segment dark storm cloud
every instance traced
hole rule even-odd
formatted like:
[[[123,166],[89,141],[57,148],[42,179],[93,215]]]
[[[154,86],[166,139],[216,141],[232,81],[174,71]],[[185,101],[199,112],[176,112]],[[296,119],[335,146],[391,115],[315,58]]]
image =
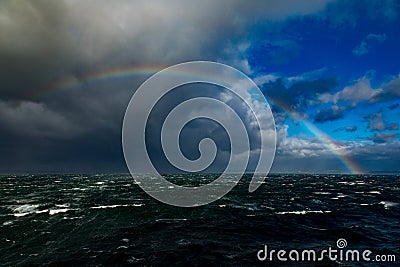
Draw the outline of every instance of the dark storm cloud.
[[[1,1],[0,6],[0,36],[0,78],[1,98],[25,99],[34,94],[33,91],[46,86],[50,83],[65,78],[80,78],[81,74],[121,66],[163,66],[189,60],[204,59],[217,60],[223,59],[229,63],[235,63],[241,67],[247,63],[240,53],[240,48],[231,45],[237,38],[246,32],[246,28],[259,19],[274,20],[284,19],[286,16],[308,14],[322,9],[328,1],[319,1],[313,4],[306,1],[269,1],[268,4],[258,2],[250,4],[239,1],[153,1],[57,1],[25,1]]]
[[[43,1],[1,1],[0,6],[0,33],[2,37],[0,41],[0,85],[2,98],[26,98],[30,91],[45,85],[50,81],[80,73],[123,65],[137,66],[146,65],[167,65],[187,60],[206,59],[217,60],[224,57],[224,52],[232,38],[245,33],[247,27],[261,18],[269,20],[279,20],[291,15],[312,13],[323,8],[328,1],[319,1],[313,4],[306,1],[270,1],[266,4],[258,2],[251,4],[238,1],[117,1]],[[234,62],[239,60],[230,58]]]
[[[322,77],[325,71],[324,68],[316,71],[306,73],[302,75],[288,78],[275,78],[261,86],[261,88],[267,98],[272,99],[272,109],[275,115],[277,122],[280,123],[284,121],[286,116],[287,108],[292,112],[294,111],[303,116],[315,116],[314,121],[317,122],[321,122],[338,119],[344,116],[344,111],[346,110],[340,108],[334,109],[334,107],[324,110],[320,110],[316,115],[306,113],[308,107],[316,105],[320,103],[319,96],[322,94],[327,94],[332,91],[337,87],[337,81],[335,77]],[[257,79],[262,81],[263,77]]]
[[[323,123],[329,121],[334,121],[343,118],[345,114],[346,109],[342,107],[333,106],[327,109],[319,110],[318,110],[314,118],[314,122],[319,123]]]
[[[0,42],[0,98],[15,98],[22,95],[22,93],[45,84],[49,77],[57,77],[60,70],[60,65],[65,60],[69,58],[62,54],[65,52],[64,42],[60,38],[63,5],[61,1],[2,1],[0,4],[0,33],[1,37]]]
[[[301,112],[308,106],[309,106],[311,101],[316,101],[319,94],[329,92],[334,89],[337,85],[337,80],[333,77],[326,78],[321,78],[313,80],[306,80],[298,82],[293,83],[286,87],[284,80],[279,78],[275,81],[270,82],[263,85],[261,89],[265,94],[269,98],[278,104],[272,107],[278,112],[281,108],[279,107],[280,103],[281,103],[287,106],[296,111]]]
[[[355,132],[357,131],[358,127],[356,126],[348,126],[344,127],[341,127],[336,129],[335,131],[345,131],[350,133]]]
[[[5,172],[16,170],[47,171],[125,171],[120,142],[120,130],[125,108],[135,89],[146,77],[129,78],[85,84],[86,74],[112,70],[116,67],[165,66],[189,60],[204,60],[223,61],[245,71],[250,70],[243,51],[247,41],[246,36],[249,26],[259,21],[283,20],[289,16],[310,14],[322,10],[329,1],[293,1],[289,0],[247,3],[239,1],[64,1],[1,1],[0,6],[0,123],[1,160],[0,171]],[[80,86],[45,96],[40,95],[40,91],[66,79],[76,81]]]
[[[373,96],[370,100],[370,102],[374,103],[379,102],[391,101],[395,99],[399,99],[400,97],[400,77],[396,77],[394,78],[388,82],[382,85],[382,90],[377,94]]]
[[[375,143],[379,144],[386,143],[390,143],[395,137],[396,139],[397,134],[391,133],[377,133],[372,137],[368,139],[372,141]]]
[[[0,115],[1,129],[0,134],[2,157],[0,168],[1,172],[23,171],[68,172],[86,172],[125,171],[121,147],[121,126],[125,109],[132,94],[132,87],[138,86],[138,81],[130,79],[125,80],[104,82],[100,84],[86,85],[75,90],[56,93],[42,100],[44,102],[20,101],[6,101],[0,102]],[[113,92],[110,96],[110,87]]]

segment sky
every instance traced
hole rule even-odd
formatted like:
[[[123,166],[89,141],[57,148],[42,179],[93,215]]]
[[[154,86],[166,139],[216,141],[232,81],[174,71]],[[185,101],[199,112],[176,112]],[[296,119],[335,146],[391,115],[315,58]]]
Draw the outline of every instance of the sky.
[[[196,60],[208,60],[230,65],[245,73],[256,82],[272,108],[277,131],[277,149],[271,172],[330,173],[358,173],[399,172],[400,146],[399,130],[400,108],[400,1],[381,0],[351,1],[309,0],[231,1],[92,1],[65,0],[55,1],[10,1],[0,2],[0,173],[67,172],[127,172],[121,146],[121,129],[125,110],[136,89],[155,72],[174,64]],[[197,142],[210,134],[201,131],[208,122],[201,121],[188,126],[183,135],[189,136],[186,148],[188,157],[196,158],[197,150],[190,155]],[[220,99],[223,95],[209,87],[195,86],[168,99],[173,102],[194,95],[210,95]],[[220,129],[213,132],[222,152],[227,149],[226,134]],[[155,161],[162,161],[160,147],[151,148]],[[153,124],[158,128],[163,117],[155,112]],[[218,159],[224,161],[223,152]]]

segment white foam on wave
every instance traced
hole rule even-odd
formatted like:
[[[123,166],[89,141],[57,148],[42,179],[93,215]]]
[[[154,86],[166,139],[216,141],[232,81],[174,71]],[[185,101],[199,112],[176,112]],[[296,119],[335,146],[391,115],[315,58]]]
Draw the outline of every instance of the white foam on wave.
[[[24,204],[22,205],[21,205],[13,209],[14,212],[19,213],[28,213],[33,212],[40,206],[37,204]]]
[[[390,209],[388,208],[394,207],[399,205],[399,203],[388,201],[382,201],[378,203],[385,206],[383,207],[386,209]]]
[[[175,221],[186,221],[189,219],[183,218],[177,218],[175,219],[158,219],[154,220],[157,222],[164,221],[168,221],[166,222],[170,221],[174,222]]]
[[[280,212],[276,212],[276,214],[282,215],[287,214],[291,214],[304,215],[310,213],[316,213],[320,214],[325,213],[331,213],[331,211],[327,210],[328,211],[316,210],[304,210],[300,211],[294,211]]]
[[[65,208],[69,207],[69,204],[55,204],[55,206],[61,208]]]
[[[84,217],[82,216],[78,216],[76,217],[63,217],[64,220],[69,220],[80,219]]]
[[[69,209],[67,204],[57,205],[56,203],[56,207],[64,207],[61,209],[47,209],[39,210],[37,209],[41,206],[37,204],[25,204],[17,207],[13,209],[13,216],[18,217],[22,217],[27,215],[34,214],[49,213],[49,215],[53,215],[59,213],[63,213],[67,212],[71,210],[78,210],[76,209]]]
[[[53,214],[63,213],[67,212],[71,210],[77,210],[75,209],[71,209],[66,208],[62,209],[50,209],[49,211],[49,215],[55,215]]]
[[[37,208],[41,205],[35,204],[24,204],[16,207],[12,207],[13,213],[14,211],[13,215],[16,217],[20,217],[35,213],[36,211],[37,213]]]
[[[76,188],[72,188],[71,190],[78,191],[86,191],[87,189],[88,188],[84,188],[74,187]]]
[[[352,186],[356,184],[355,182],[351,182],[341,181],[342,182],[338,182],[338,184],[344,184],[351,185]]]
[[[141,203],[139,204],[123,204],[111,205],[107,205],[97,206],[89,207],[92,209],[105,209],[109,208],[126,207],[140,207],[146,205]]]

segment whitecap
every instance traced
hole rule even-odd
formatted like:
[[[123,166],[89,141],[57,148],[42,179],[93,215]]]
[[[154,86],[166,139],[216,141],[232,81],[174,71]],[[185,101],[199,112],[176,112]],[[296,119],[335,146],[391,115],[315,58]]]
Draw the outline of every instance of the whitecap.
[[[67,204],[55,204],[56,207],[65,208],[69,207],[69,205]]]
[[[12,208],[14,213],[13,215],[16,217],[20,217],[24,216],[37,212],[37,208],[41,205],[35,204],[25,204]]]
[[[22,205],[21,205],[13,209],[15,210],[12,211],[19,213],[30,213],[35,211],[39,206],[40,205],[34,204],[24,204]]]
[[[177,218],[175,219],[156,219],[156,222],[165,221],[187,221],[187,219],[185,218]]]
[[[75,209],[70,209],[67,208],[63,209],[50,209],[49,211],[49,215],[55,215],[53,214],[63,213],[67,212],[71,210],[77,210]]]
[[[77,188],[73,188],[70,190],[79,191],[86,191],[87,189],[88,188],[83,188],[75,187]]]
[[[122,204],[110,205],[94,206],[90,208],[93,209],[105,209],[109,208],[126,207],[140,207],[146,205],[142,203],[138,203],[136,204]]]
[[[390,209],[388,208],[394,207],[398,205],[399,205],[399,203],[388,201],[382,201],[378,203],[384,205],[385,210],[386,209]]]
[[[32,213],[28,212],[26,213],[18,213],[12,214],[16,217],[20,217],[25,216]]]
[[[310,213],[320,213],[318,214],[327,213],[331,213],[331,211],[327,210],[328,211],[316,210],[312,211],[314,210],[306,211],[308,210],[303,210],[301,211],[293,211],[281,212],[277,212],[275,213],[280,215],[287,214],[291,214],[304,215]]]
[[[91,209],[103,209],[112,208],[121,207],[125,207],[130,206],[126,204],[124,205],[111,205],[95,206],[91,207]]]
[[[79,216],[77,217],[63,217],[64,220],[70,220],[79,219],[83,218],[83,216]]]
[[[35,211],[36,214],[45,213],[49,211],[46,209],[44,210]]]

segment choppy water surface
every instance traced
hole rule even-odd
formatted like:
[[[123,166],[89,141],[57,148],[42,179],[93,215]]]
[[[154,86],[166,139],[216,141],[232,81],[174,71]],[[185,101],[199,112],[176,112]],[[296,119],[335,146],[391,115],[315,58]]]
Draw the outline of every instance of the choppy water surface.
[[[54,175],[0,176],[0,265],[8,266],[23,265],[55,265],[73,266],[80,265],[103,266],[117,265],[156,266],[226,266],[279,265],[280,262],[259,262],[256,253],[266,245],[272,249],[310,249],[321,250],[330,246],[335,247],[337,238],[346,238],[349,248],[362,250],[368,249],[377,254],[394,254],[400,262],[400,176],[358,175],[271,175],[255,193],[248,193],[249,177],[244,177],[236,188],[223,198],[206,206],[194,208],[177,208],[160,203],[145,194],[129,175]],[[168,177],[177,184],[197,184],[209,181],[213,176],[180,176]],[[318,264],[325,266],[340,266],[339,262],[326,260]],[[346,266],[373,266],[373,264],[345,262]],[[288,265],[308,266],[313,264],[292,262]],[[387,263],[383,266],[395,265]]]

